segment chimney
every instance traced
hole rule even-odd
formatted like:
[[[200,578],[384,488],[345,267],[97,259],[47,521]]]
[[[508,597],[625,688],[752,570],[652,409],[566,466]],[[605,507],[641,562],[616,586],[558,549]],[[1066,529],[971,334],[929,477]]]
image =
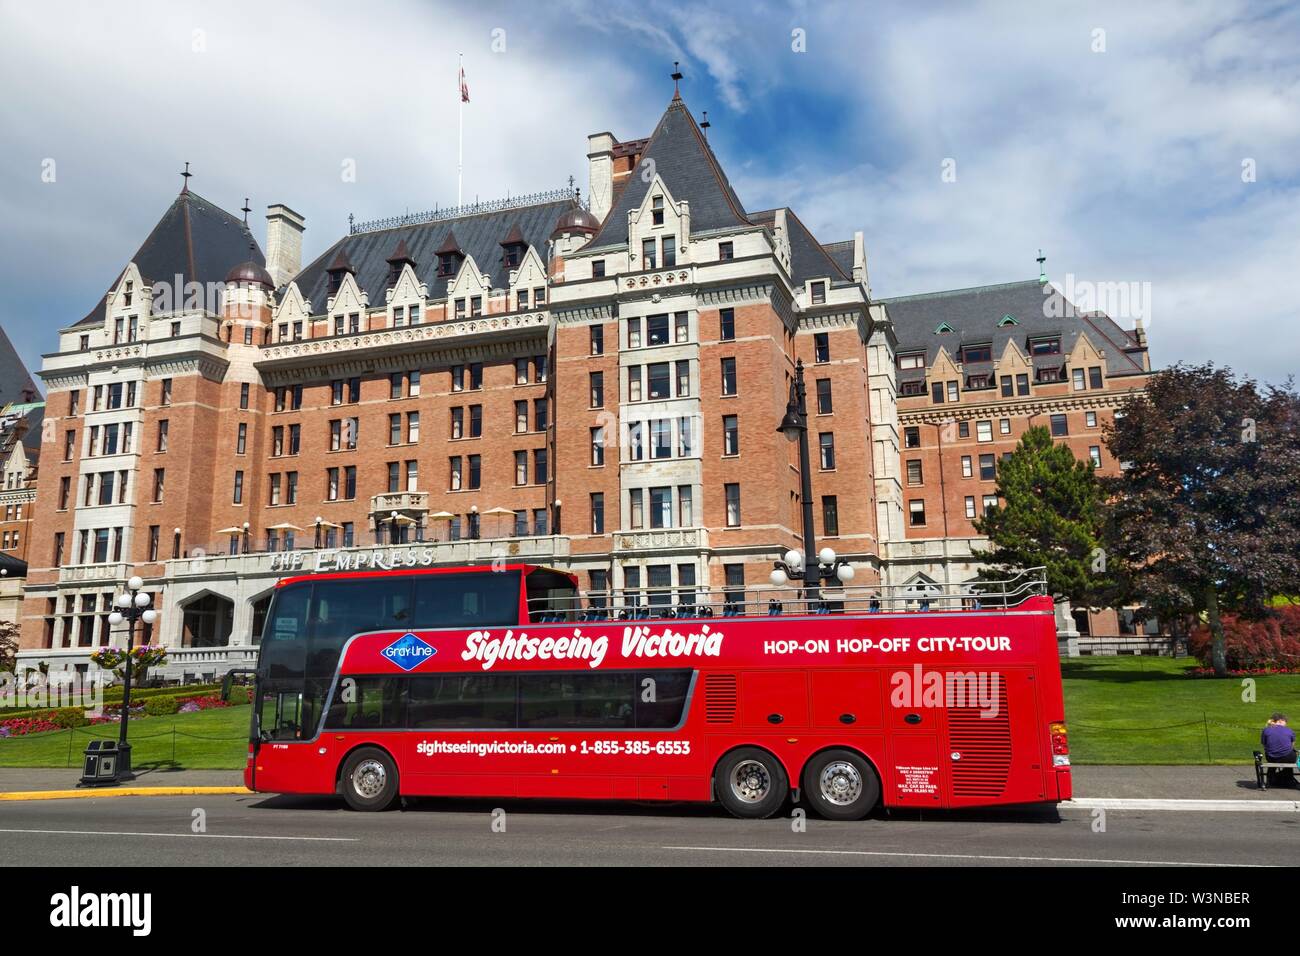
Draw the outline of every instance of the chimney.
[[[616,144],[614,136],[608,132],[589,135],[589,210],[596,219],[603,223],[612,206],[613,179],[613,149]]]
[[[854,255],[853,276],[854,281],[863,286],[870,300],[871,293],[868,275],[863,231],[855,231],[853,239],[853,251]]]
[[[277,288],[297,275],[302,265],[302,238],[305,226],[304,217],[282,204],[268,206],[267,224],[266,268]]]

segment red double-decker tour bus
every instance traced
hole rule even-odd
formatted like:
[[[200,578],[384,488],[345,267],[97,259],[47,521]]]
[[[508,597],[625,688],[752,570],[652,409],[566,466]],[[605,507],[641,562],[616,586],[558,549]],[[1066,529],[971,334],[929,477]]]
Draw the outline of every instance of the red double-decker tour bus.
[[[1034,576],[951,594],[868,587],[810,591],[770,588],[713,592],[636,590],[581,595],[573,576],[545,567],[523,565],[329,574],[286,578],[276,588],[261,641],[246,783],[255,792],[341,795],[354,810],[386,810],[404,796],[716,801],[739,817],[769,817],[793,799],[829,819],[858,819],[877,807],[961,807],[1060,801],[1071,797],[1071,782],[1053,605]]]

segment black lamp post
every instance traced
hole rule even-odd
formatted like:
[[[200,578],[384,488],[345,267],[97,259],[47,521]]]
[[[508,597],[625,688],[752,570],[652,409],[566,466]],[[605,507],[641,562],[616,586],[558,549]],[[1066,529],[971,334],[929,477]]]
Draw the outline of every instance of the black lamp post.
[[[772,583],[783,587],[792,576],[801,576],[806,599],[813,601],[820,599],[820,584],[823,579],[835,578],[844,583],[852,579],[854,573],[851,565],[841,559],[837,559],[832,549],[824,549],[820,554],[816,553],[814,534],[810,455],[807,425],[806,393],[802,360],[797,360],[786,411],[777,430],[789,440],[799,442],[802,518],[802,533],[803,555],[793,550],[786,553],[784,562],[778,562],[771,576]]]
[[[110,625],[117,626],[125,620],[128,624],[128,638],[124,671],[123,699],[121,708],[116,780],[120,782],[132,780],[135,776],[132,771],[130,746],[127,740],[133,665],[131,656],[137,619],[152,625],[158,614],[150,605],[150,595],[141,591],[144,583],[140,576],[132,576],[127,583],[127,591],[117,596],[114,602],[117,608],[109,616]]]

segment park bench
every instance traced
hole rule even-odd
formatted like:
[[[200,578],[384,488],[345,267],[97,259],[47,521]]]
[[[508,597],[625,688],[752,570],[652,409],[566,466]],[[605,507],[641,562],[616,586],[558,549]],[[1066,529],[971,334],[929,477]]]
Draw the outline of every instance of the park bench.
[[[1257,786],[1261,791],[1268,788],[1268,770],[1296,770],[1296,764],[1288,762],[1271,762],[1267,761],[1263,752],[1257,750],[1253,752]]]

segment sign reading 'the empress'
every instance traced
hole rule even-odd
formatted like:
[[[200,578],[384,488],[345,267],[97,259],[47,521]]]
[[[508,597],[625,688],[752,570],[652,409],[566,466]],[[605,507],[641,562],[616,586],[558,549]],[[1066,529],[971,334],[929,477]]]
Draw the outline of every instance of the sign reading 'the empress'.
[[[435,562],[435,549],[427,546],[408,546],[355,551],[347,550],[287,551],[273,553],[270,568],[272,572],[290,572],[311,573],[362,570],[387,570],[432,566]]]

